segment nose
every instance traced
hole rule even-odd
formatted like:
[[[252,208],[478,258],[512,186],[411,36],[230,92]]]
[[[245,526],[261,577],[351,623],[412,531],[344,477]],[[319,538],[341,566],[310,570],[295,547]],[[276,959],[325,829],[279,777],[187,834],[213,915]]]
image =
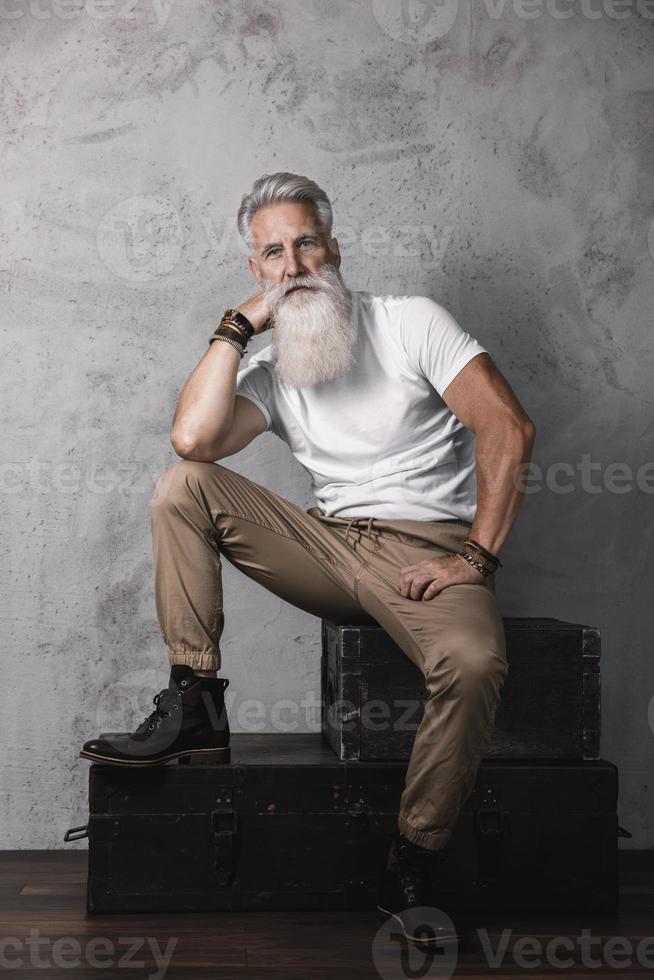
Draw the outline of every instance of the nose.
[[[295,249],[291,248],[286,252],[285,273],[284,278],[287,279],[293,278],[308,271],[303,264],[301,258]]]

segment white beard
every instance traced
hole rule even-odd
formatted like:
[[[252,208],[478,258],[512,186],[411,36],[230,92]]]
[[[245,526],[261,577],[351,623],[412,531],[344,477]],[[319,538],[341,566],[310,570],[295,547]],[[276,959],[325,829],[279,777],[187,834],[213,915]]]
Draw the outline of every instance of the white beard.
[[[352,316],[352,294],[345,284],[336,266],[325,262],[315,274],[302,274],[283,282],[275,284],[264,281],[272,326],[272,346],[277,376],[283,382],[293,386],[303,387],[330,381],[347,373],[355,362],[354,354],[355,332]],[[313,287],[288,292],[299,286]]]

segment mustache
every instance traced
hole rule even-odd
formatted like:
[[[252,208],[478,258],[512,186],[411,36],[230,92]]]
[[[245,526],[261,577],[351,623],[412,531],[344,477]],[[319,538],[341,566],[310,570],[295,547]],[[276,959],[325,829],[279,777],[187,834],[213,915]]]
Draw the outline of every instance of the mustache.
[[[285,287],[283,290],[284,294],[294,289],[299,287],[320,288],[324,288],[324,280],[312,274],[301,274],[279,285]]]
[[[324,275],[308,273],[303,273],[279,283],[264,282],[269,309],[274,312],[286,295],[290,292],[301,287],[319,290],[328,291],[333,287],[333,276],[328,273]]]

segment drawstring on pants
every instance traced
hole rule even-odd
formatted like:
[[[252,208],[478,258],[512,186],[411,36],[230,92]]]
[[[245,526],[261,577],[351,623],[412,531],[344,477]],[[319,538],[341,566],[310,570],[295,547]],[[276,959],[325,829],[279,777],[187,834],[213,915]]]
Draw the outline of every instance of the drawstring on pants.
[[[366,536],[370,542],[374,545],[373,551],[378,552],[382,539],[382,532],[374,524],[377,519],[372,517],[362,517],[352,518],[329,516],[323,513],[320,508],[316,508],[316,514],[317,518],[327,524],[332,524],[341,527],[343,526],[343,522],[347,522],[344,543],[348,544],[350,532],[354,527],[358,534],[357,542],[361,540],[362,532],[361,522],[366,522]]]
[[[358,534],[357,542],[361,540],[362,529],[359,522],[363,521],[367,521],[366,535],[369,541],[374,544],[374,552],[378,550],[381,539],[381,535],[378,529],[373,527],[374,518],[371,517],[367,518],[350,518],[347,524],[344,542],[347,546],[350,530],[354,527]],[[373,530],[376,536],[376,543],[373,542],[372,534]]]

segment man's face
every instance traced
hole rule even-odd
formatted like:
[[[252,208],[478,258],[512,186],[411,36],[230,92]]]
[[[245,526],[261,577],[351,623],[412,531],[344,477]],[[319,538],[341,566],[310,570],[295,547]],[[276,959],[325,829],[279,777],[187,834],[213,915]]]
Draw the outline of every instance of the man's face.
[[[250,229],[253,242],[253,255],[249,257],[250,269],[261,286],[266,279],[269,283],[276,284],[303,274],[314,273],[327,261],[339,268],[341,260],[337,240],[326,236],[319,222],[315,206],[304,202],[280,202],[260,208],[252,218]]]
[[[315,206],[300,202],[279,202],[260,209],[254,214],[250,228],[255,252],[249,259],[250,267],[258,282],[265,289],[272,328],[272,344],[277,374],[281,381],[294,386],[302,387],[331,381],[349,372],[355,362],[354,352],[355,334],[352,317],[352,295],[339,273],[340,255],[335,237],[328,239],[320,225]]]

